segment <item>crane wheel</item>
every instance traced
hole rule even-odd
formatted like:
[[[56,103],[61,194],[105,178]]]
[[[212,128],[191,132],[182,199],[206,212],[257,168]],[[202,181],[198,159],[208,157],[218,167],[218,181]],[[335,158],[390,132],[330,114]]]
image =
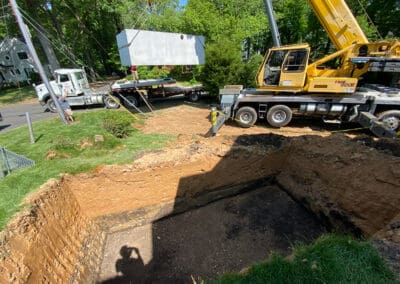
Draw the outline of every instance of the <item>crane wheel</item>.
[[[257,120],[257,113],[255,109],[251,107],[247,106],[243,106],[245,107],[242,107],[236,112],[235,119],[241,127],[246,128],[248,128],[254,125]]]
[[[283,127],[289,124],[292,118],[292,111],[288,106],[284,105],[275,105],[270,108],[267,113],[267,120],[270,126],[278,128]]]
[[[378,116],[378,120],[384,124],[385,128],[392,131],[397,131],[399,130],[400,122],[400,111],[398,110],[390,110],[380,113]]]

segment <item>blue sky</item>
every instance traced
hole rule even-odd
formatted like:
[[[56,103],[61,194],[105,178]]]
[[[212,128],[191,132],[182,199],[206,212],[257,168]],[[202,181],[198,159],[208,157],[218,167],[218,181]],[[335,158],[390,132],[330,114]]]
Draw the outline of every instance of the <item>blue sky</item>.
[[[179,4],[182,6],[186,5],[187,4],[187,0],[179,0]]]

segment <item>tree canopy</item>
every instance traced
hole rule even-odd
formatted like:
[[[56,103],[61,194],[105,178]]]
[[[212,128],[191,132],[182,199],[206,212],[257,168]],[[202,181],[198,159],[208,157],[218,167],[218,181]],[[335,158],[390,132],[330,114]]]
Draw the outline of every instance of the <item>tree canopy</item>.
[[[100,74],[109,74],[123,70],[120,64],[118,51],[116,45],[116,34],[124,28],[131,28],[204,35],[206,39],[206,65],[195,71],[196,79],[201,80],[213,91],[226,84],[242,84],[246,86],[253,86],[254,78],[263,55],[272,44],[272,39],[262,0],[188,0],[186,6],[180,6],[177,0],[18,0],[23,16],[31,31],[34,42],[42,58],[54,67],[60,66],[64,67],[83,66]],[[310,43],[317,55],[329,52],[328,38],[306,0],[273,0],[276,17],[283,44],[306,42]],[[400,37],[400,0],[348,0],[347,2],[368,37],[373,40],[390,37]],[[7,6],[7,1],[2,1],[3,18],[0,22],[0,37],[19,36],[14,17]],[[54,50],[54,59],[45,57],[49,49]]]

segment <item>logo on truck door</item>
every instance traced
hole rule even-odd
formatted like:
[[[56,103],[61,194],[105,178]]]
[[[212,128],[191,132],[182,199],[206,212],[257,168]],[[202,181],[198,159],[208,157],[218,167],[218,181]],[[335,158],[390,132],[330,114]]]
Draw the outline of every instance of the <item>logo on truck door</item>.
[[[345,80],[337,80],[336,79],[335,84],[339,84],[341,87],[346,88],[354,88],[356,84],[357,83],[350,83]]]

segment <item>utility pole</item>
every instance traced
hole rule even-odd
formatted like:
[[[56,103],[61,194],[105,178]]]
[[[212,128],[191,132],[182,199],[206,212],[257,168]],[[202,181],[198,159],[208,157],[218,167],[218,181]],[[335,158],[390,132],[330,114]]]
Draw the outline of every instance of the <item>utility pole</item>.
[[[280,36],[273,9],[272,2],[271,0],[264,0],[265,5],[268,18],[271,30],[274,43],[274,44],[276,47],[280,47],[281,45],[281,43]]]
[[[57,109],[59,115],[64,124],[68,124],[64,114],[57,97],[48,79],[41,63],[31,40],[30,34],[26,26],[23,21],[22,17],[17,4],[15,0],[9,0],[10,5],[13,11],[20,29],[23,36],[27,45],[29,52],[34,62],[36,68],[41,78],[49,92],[51,98],[54,102]]]

